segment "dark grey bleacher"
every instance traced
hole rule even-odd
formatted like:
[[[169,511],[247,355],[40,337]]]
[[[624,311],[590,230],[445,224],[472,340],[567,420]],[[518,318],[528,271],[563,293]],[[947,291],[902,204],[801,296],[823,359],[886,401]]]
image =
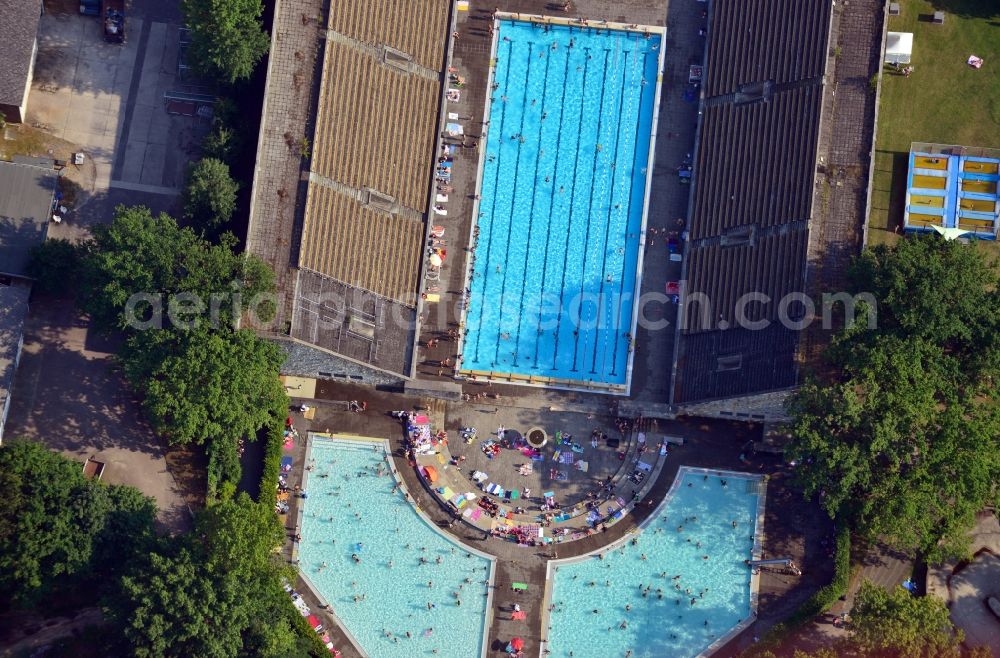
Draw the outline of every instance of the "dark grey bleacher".
[[[829,35],[831,0],[712,0],[705,84],[706,95],[710,97],[736,92],[742,84],[771,80],[778,84],[817,77],[823,74]]]
[[[787,294],[802,292],[808,242],[808,230],[794,230],[757,239],[753,245],[726,247],[716,243],[689,250],[688,275],[686,282],[686,300],[683,331],[691,333],[717,330],[721,320],[726,328],[737,326],[737,305],[745,294],[758,293],[770,299],[769,303],[746,303],[742,305],[744,317],[752,321],[778,319],[778,304]]]
[[[740,105],[729,103],[705,107],[703,116],[696,168],[696,187],[689,233],[692,240],[721,235],[734,227],[754,224],[763,228],[808,218],[812,194],[812,175],[816,162],[817,139],[823,91],[823,85],[811,85],[775,94],[770,100]]]
[[[785,295],[804,291],[822,105],[831,13],[831,0],[713,0],[705,76],[705,101],[700,126],[686,254],[685,315],[682,321],[673,399],[675,404],[750,395],[794,386],[800,331],[778,323],[779,302]],[[750,320],[767,320],[767,328],[749,329],[736,324],[736,303],[743,295],[756,292],[768,296],[770,304],[749,304]],[[708,314],[697,305],[711,304]]]
[[[678,361],[678,374],[674,398],[676,404],[749,395],[760,392],[783,389],[794,385],[796,378],[795,354],[798,343],[798,332],[784,327],[780,324],[772,324],[766,329],[755,331],[736,329],[687,335],[684,339]],[[737,356],[741,364],[736,369],[720,369],[719,359],[727,360]]]

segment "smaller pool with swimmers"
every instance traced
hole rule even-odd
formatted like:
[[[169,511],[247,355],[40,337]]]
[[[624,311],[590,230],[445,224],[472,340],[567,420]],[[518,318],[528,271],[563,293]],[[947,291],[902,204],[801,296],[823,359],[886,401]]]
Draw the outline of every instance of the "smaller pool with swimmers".
[[[733,631],[749,624],[755,612],[752,604],[757,578],[746,561],[753,558],[758,541],[763,504],[763,486],[760,476],[682,467],[664,504],[638,535],[591,557],[549,568],[554,581],[549,606],[548,645],[552,656],[628,656],[632,658],[683,658],[697,656],[720,646]]]
[[[308,477],[308,496],[304,502],[300,564],[301,573],[330,604],[338,618],[369,656],[381,658],[409,658],[426,655],[442,658],[466,658],[480,655],[487,617],[492,560],[472,552],[431,526],[405,498],[392,473],[392,464],[383,443],[312,437],[310,458],[313,465]]]

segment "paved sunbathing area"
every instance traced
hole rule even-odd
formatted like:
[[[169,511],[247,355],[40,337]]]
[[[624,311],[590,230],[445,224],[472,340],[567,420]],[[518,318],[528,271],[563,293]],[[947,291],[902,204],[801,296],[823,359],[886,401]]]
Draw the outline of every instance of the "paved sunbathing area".
[[[634,432],[622,432],[606,419],[589,419],[580,414],[561,412],[541,412],[541,425],[509,424],[485,414],[477,414],[482,419],[473,426],[478,430],[475,440],[463,440],[462,422],[466,417],[473,420],[473,413],[451,418],[446,427],[449,438],[448,448],[452,456],[464,458],[459,468],[468,476],[473,470],[487,473],[490,481],[508,490],[530,490],[537,495],[553,489],[558,490],[561,503],[571,506],[599,487],[606,477],[616,475],[625,463],[624,457],[635,439]],[[548,443],[540,450],[543,460],[533,460],[519,450],[503,448],[494,456],[488,456],[484,446],[498,442],[497,431],[504,426],[506,443],[511,446],[511,439],[535,427],[541,427],[548,435]],[[555,436],[558,431],[564,439],[570,436],[578,451],[563,445],[563,464],[552,460],[553,452],[557,447]],[[566,479],[557,481],[551,477],[553,469]],[[658,437],[649,432],[646,440],[656,442]],[[594,441],[594,431],[608,438]],[[522,474],[523,466],[531,466],[531,473]]]
[[[606,529],[625,516],[635,501],[643,497],[652,485],[666,456],[666,450],[660,451],[652,436],[623,420],[622,430],[591,429],[590,439],[584,441],[577,435],[562,434],[558,442],[554,436],[538,451],[527,444],[515,430],[498,427],[494,434],[485,436],[472,433],[470,427],[443,440],[436,437],[444,435],[421,423],[427,417],[419,416],[408,423],[416,463],[424,477],[432,480],[430,488],[445,506],[479,529],[503,534],[517,528],[525,533],[519,538],[522,543],[546,543],[551,539],[560,542],[580,539]],[[590,461],[596,461],[592,471]]]

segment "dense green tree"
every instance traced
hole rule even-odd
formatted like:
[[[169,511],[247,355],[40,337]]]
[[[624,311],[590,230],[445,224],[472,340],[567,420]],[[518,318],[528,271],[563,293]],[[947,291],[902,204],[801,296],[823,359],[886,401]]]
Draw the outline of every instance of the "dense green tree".
[[[182,0],[181,6],[187,24],[191,31],[191,41],[188,51],[189,62],[202,76],[227,84],[232,84],[250,77],[257,64],[269,49],[270,41],[268,34],[263,30],[261,19],[263,8],[262,0]]]
[[[950,620],[948,608],[943,601],[934,597],[916,597],[900,587],[890,591],[864,580],[856,596],[851,614],[853,635],[852,642],[869,655],[904,658],[956,658],[961,655],[960,644],[963,638],[962,630],[954,628]]]
[[[833,357],[849,365],[866,363],[868,351],[878,347],[878,341],[888,335],[903,341],[922,340],[937,347],[941,366],[951,377],[950,381],[960,391],[970,395],[995,389],[991,379],[1000,376],[1000,296],[997,264],[986,249],[929,236],[902,240],[894,248],[883,245],[867,250],[858,258],[849,271],[851,292],[870,292],[877,301],[877,331],[866,331],[862,323],[838,337],[833,346]]]
[[[281,587],[282,577],[287,575],[274,552],[284,539],[283,531],[272,510],[253,502],[245,494],[233,500],[220,502],[198,513],[194,532],[165,545],[124,578],[121,596],[114,600],[110,613],[123,627],[136,655],[142,657],[185,655],[226,658],[242,655],[298,656],[296,637],[285,623],[277,623],[291,604]]]
[[[228,165],[218,159],[207,157],[189,166],[184,193],[184,216],[196,227],[212,235],[221,227],[229,222],[236,207],[236,197],[239,185],[231,178]]]
[[[203,443],[206,439],[228,441],[235,445],[238,440],[255,436],[258,430],[273,421],[272,410],[286,397],[277,375],[284,356],[279,346],[256,336],[251,330],[232,331],[199,329],[188,331],[167,330],[136,332],[120,355],[126,376],[144,397],[143,407],[153,426],[173,443]]]
[[[242,148],[243,144],[242,136],[234,129],[220,122],[215,121],[211,130],[202,143],[202,151],[206,158],[213,158],[232,166]]]
[[[34,288],[44,293],[53,294],[72,292],[76,285],[81,259],[81,249],[67,240],[55,238],[47,240],[41,244],[34,247],[30,250],[30,259],[27,270],[29,276],[35,279]]]
[[[870,331],[862,321],[838,334],[827,354],[837,376],[834,380],[809,379],[789,401],[792,437],[787,453],[797,462],[797,480],[808,496],[818,495],[824,508],[870,538],[879,537],[902,549],[921,552],[932,560],[966,553],[969,531],[978,510],[997,499],[1000,480],[1000,410],[994,382],[1000,351],[1000,306],[995,275],[978,250],[932,238],[902,241],[896,249],[879,247],[863,255],[852,269],[853,293],[869,290],[877,301],[878,330]],[[958,299],[968,295],[974,304]]]
[[[145,550],[151,538],[155,508],[152,501],[133,488],[107,485],[84,478],[80,464],[49,451],[39,444],[14,440],[0,448],[0,489],[4,492],[5,502],[0,508],[0,591],[23,601],[28,600],[57,584],[69,585],[98,573],[103,578],[113,577],[126,562]]]
[[[274,290],[274,274],[260,258],[236,253],[237,239],[229,234],[224,234],[217,245],[209,243],[189,228],[180,228],[174,219],[165,214],[154,216],[147,208],[118,206],[112,224],[93,227],[94,239],[83,262],[81,302],[99,328],[105,331],[127,329],[131,326],[126,310],[134,294],[148,295],[152,301],[141,301],[134,306],[133,315],[142,320],[149,319],[154,303],[158,303],[164,326],[170,326],[168,315],[171,302],[185,301],[177,294],[186,293],[201,301],[202,319],[210,319],[213,313],[224,325],[232,325],[235,310]],[[273,309],[273,303],[258,305],[264,320]]]

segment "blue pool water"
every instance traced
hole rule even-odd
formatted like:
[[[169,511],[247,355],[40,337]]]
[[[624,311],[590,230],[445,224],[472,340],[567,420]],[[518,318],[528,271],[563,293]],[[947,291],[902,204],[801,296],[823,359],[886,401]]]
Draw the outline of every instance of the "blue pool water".
[[[394,480],[383,447],[332,439],[314,438],[311,455],[316,465],[309,478],[304,510],[300,559],[302,572],[325,597],[340,619],[370,656],[381,658],[433,656],[440,658],[466,658],[479,655],[484,631],[490,561],[462,549],[431,528],[398,491],[393,493]],[[355,564],[351,554],[356,553],[361,561]],[[386,475],[376,475],[381,464]],[[452,593],[459,592],[460,606]]]
[[[496,61],[479,201],[479,232],[466,323],[467,331],[462,368],[609,384],[626,384],[626,380],[651,131],[657,85],[660,35],[634,33],[500,20],[496,38]]]
[[[751,614],[750,570],[743,561],[751,558],[756,524],[757,482],[728,474],[721,476],[695,471],[681,472],[671,499],[638,537],[635,546],[628,542],[598,558],[561,566],[555,573],[548,645],[554,658],[564,658],[571,650],[575,656],[624,656],[629,649],[633,658],[683,658],[697,655]]]

